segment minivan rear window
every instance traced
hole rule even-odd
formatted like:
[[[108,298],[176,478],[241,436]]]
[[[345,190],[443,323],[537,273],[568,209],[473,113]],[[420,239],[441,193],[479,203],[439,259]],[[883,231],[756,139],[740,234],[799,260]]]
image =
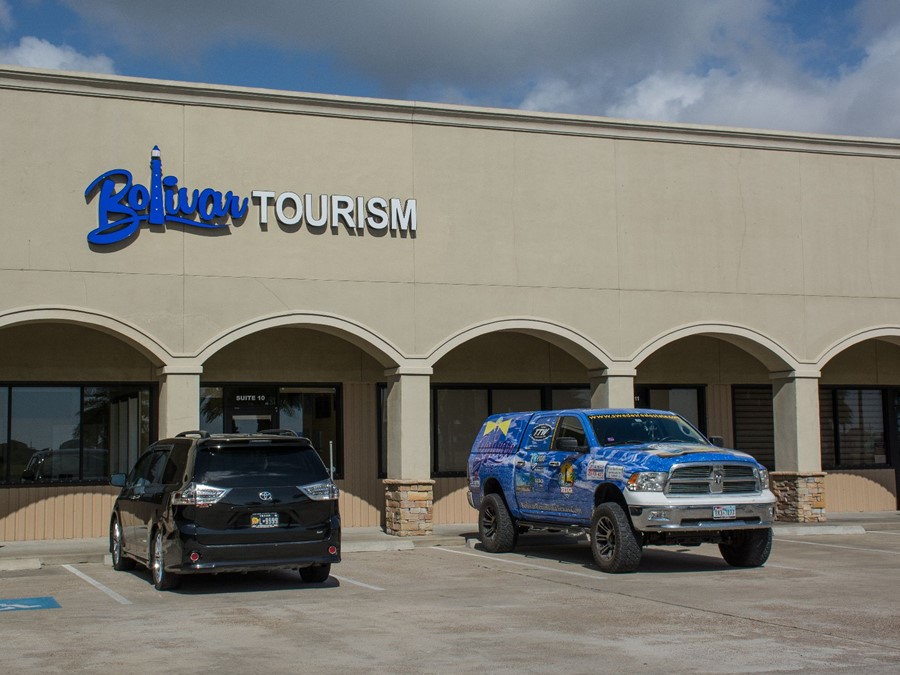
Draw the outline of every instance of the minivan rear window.
[[[300,486],[324,480],[328,477],[328,472],[315,450],[311,447],[283,446],[230,446],[224,447],[197,448],[194,481],[201,483],[223,487],[242,487],[288,485]]]

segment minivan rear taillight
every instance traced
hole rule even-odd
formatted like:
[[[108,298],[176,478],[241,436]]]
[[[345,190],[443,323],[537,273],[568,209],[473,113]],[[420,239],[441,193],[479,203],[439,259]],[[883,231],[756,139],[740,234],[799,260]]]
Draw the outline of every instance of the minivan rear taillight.
[[[214,504],[221,500],[230,490],[229,488],[219,488],[203,484],[191,483],[182,491],[174,493],[172,499],[172,505],[185,505],[202,506]]]
[[[298,486],[298,489],[311,499],[316,501],[337,500],[339,491],[336,485],[330,480],[323,481],[303,486]]]

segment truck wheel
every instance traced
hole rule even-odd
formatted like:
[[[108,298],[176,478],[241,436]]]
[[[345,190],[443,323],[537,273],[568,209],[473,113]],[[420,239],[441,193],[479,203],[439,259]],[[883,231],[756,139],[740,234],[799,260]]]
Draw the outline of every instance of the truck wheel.
[[[756,529],[733,533],[728,542],[719,543],[720,552],[727,563],[732,566],[739,567],[758,567],[764,564],[770,555],[773,537],[771,528]]]
[[[597,506],[593,512],[591,528],[591,549],[596,563],[602,572],[615,573],[633,572],[638,568],[642,553],[640,535],[634,531],[628,518],[620,505],[614,502],[606,502]]]
[[[517,528],[501,495],[492,493],[484,496],[479,513],[479,535],[484,548],[491,553],[499,553],[512,551],[516,545],[518,534]]]

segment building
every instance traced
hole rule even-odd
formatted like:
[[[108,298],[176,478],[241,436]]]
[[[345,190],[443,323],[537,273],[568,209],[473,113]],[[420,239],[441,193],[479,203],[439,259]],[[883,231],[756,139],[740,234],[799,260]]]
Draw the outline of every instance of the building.
[[[782,520],[821,520],[830,511],[896,510],[900,440],[900,141],[777,133],[338,97],[2,67],[0,71],[0,468],[0,540],[103,536],[115,490],[105,484],[109,473],[126,470],[150,441],[188,429],[251,430],[274,426],[302,430],[336,464],[345,526],[383,526],[402,535],[428,531],[432,523],[475,522],[466,500],[465,458],[478,425],[490,411],[581,406],[652,406],[682,411],[705,432],[756,456],[775,471]]]

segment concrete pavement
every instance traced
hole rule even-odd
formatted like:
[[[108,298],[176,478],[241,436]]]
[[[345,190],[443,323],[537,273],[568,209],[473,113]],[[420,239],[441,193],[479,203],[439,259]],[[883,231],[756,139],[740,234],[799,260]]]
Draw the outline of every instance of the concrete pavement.
[[[102,537],[83,539],[62,539],[39,541],[0,542],[0,571],[39,569],[44,566],[96,562],[109,562],[108,538]],[[345,528],[342,533],[342,550],[343,554],[363,552],[408,550],[418,547],[473,545],[477,540],[477,524],[436,525],[433,534],[425,537],[399,538],[387,534],[380,528]],[[807,524],[777,523],[774,527],[775,537],[784,536],[824,535],[845,536],[880,530],[900,531],[900,511],[860,513],[836,513],[828,515],[828,522]],[[546,538],[563,536],[536,532],[519,541],[524,544],[528,539],[549,543]]]

